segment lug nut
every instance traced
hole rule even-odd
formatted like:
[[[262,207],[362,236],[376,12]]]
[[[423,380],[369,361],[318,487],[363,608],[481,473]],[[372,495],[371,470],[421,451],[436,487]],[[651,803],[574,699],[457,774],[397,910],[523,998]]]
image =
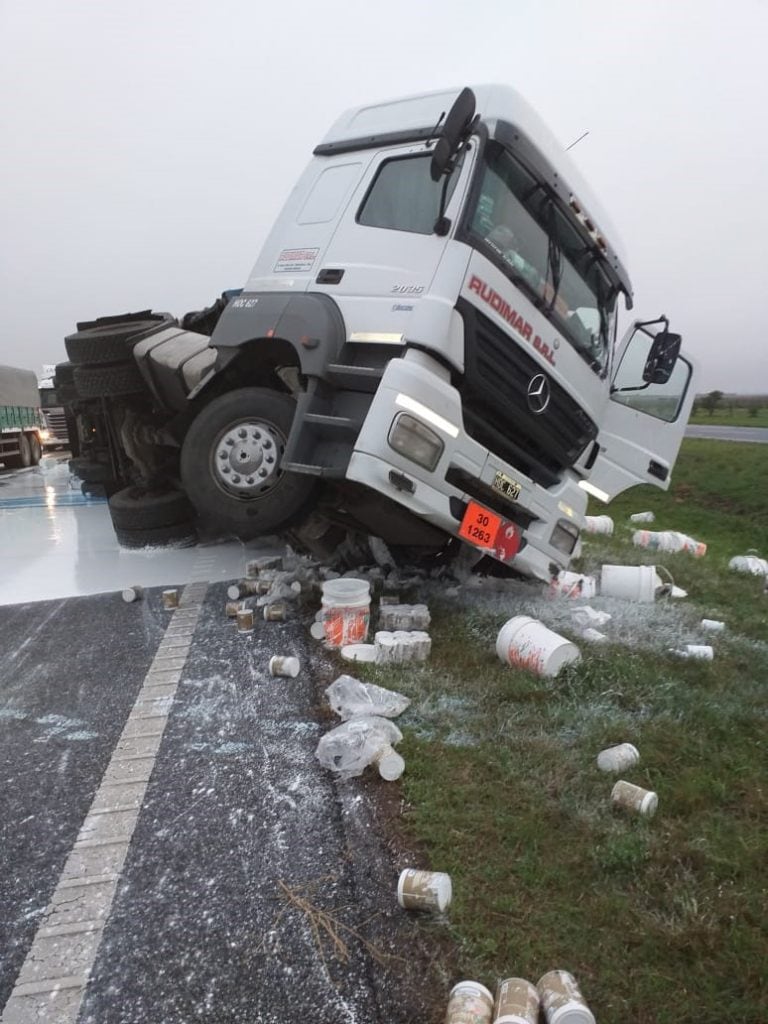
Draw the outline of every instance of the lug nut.
[[[238,474],[234,474],[232,478],[232,482],[236,484],[238,484],[241,482],[241,478]]]
[[[238,437],[242,438],[240,439],[245,439],[247,436],[247,432],[245,429],[241,428],[238,432]]]
[[[268,449],[272,447],[272,443],[270,439],[265,439],[263,443],[263,448]]]
[[[259,470],[259,475],[262,479],[263,478],[267,476],[267,470],[263,468]]]

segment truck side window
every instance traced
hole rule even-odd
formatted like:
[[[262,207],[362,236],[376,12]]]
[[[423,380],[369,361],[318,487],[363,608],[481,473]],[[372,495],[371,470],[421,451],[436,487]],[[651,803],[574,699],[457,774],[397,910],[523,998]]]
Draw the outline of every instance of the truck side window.
[[[672,422],[676,420],[686,394],[691,375],[691,366],[683,357],[679,357],[668,381],[664,384],[643,385],[642,373],[653,337],[642,331],[636,331],[628,345],[613,381],[614,388],[637,388],[632,391],[617,391],[611,396],[613,400],[641,412],[667,422]]]
[[[382,163],[358,213],[357,221],[360,225],[432,235],[438,215],[440,198],[443,182],[433,182],[430,176],[431,153],[387,160]],[[454,171],[448,189],[449,200],[459,174]]]

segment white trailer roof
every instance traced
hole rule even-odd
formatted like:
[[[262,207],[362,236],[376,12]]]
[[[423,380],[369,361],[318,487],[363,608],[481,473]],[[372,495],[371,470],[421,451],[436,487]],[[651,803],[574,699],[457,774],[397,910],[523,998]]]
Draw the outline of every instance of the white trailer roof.
[[[0,365],[0,406],[20,406],[30,408],[36,408],[40,405],[36,375],[33,371]]]

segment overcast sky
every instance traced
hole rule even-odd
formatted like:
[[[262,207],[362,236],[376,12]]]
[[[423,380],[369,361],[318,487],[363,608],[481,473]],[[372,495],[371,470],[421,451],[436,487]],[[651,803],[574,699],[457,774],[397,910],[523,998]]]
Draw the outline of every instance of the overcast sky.
[[[240,0],[0,0],[0,310],[0,362],[31,367],[64,359],[63,337],[78,320],[149,307],[178,314],[206,305],[224,289],[243,285],[276,213],[316,144],[343,108],[407,93],[492,80],[511,85],[525,95],[565,145],[590,132],[571,152],[621,232],[635,289],[635,313],[646,319],[665,312],[701,365],[697,389],[768,393],[768,349],[763,302],[768,271],[768,58],[768,2],[762,0],[410,0],[266,3]]]

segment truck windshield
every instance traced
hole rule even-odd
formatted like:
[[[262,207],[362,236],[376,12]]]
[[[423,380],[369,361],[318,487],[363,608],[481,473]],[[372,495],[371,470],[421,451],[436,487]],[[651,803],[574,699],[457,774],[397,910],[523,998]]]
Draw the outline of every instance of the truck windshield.
[[[505,149],[493,143],[488,146],[481,172],[482,178],[474,207],[470,212],[469,223],[472,242],[526,292],[553,325],[598,373],[605,372],[614,325],[617,292],[607,276],[602,259],[591,244],[584,238],[559,201]]]
[[[40,400],[40,404],[43,409],[46,409],[59,407],[63,404],[58,397],[55,390],[51,388],[42,388],[39,390]]]

